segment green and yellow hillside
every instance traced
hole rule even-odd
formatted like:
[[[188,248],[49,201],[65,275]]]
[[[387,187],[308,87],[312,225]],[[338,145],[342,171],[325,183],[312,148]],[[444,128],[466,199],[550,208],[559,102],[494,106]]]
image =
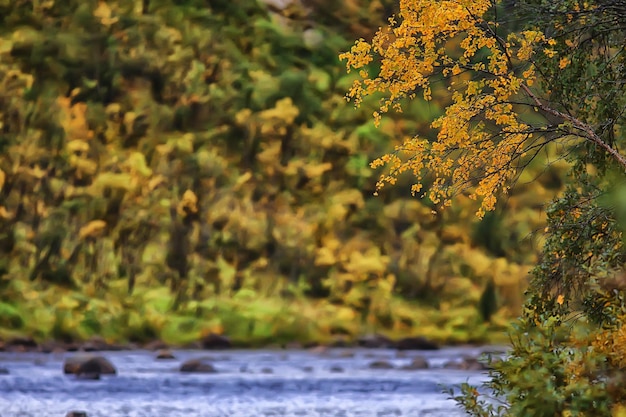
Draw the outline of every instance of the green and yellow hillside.
[[[24,334],[38,339],[82,340],[97,334],[114,341],[162,339],[180,345],[212,332],[227,334],[241,344],[328,341],[378,332],[391,336],[424,335],[441,342],[487,341],[520,308],[525,279],[540,244],[532,233],[545,227],[542,206],[561,187],[555,165],[534,181],[545,168],[542,160],[524,174],[502,208],[476,223],[474,201],[461,198],[454,208],[434,215],[431,203],[411,197],[407,183],[373,196],[378,173],[369,169],[369,162],[392,148],[405,134],[429,132],[429,123],[447,105],[445,93],[435,91],[433,103],[416,101],[375,128],[371,114],[378,102],[366,102],[357,110],[344,99],[353,79],[336,57],[358,37],[369,37],[393,10],[394,1],[164,0],[120,1],[50,0],[37,2],[0,1],[0,339]],[[490,324],[484,324],[477,304],[489,281],[494,280],[500,308]]]

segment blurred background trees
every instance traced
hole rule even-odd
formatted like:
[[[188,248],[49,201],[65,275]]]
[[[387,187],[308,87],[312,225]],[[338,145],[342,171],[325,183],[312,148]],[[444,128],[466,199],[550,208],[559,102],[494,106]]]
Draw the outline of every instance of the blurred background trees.
[[[475,221],[476,202],[462,196],[452,208],[434,215],[432,201],[414,199],[407,193],[410,177],[400,177],[398,187],[374,197],[377,174],[369,168],[370,161],[394,148],[407,133],[433,133],[429,123],[450,104],[446,90],[434,88],[432,102],[416,99],[375,127],[370,114],[378,107],[377,97],[366,99],[357,111],[344,101],[355,74],[347,74],[336,56],[359,37],[371,38],[397,5],[395,1],[106,1],[0,1],[0,338],[28,335],[39,339],[81,340],[97,334],[111,340],[162,340],[185,344],[211,332],[227,334],[240,343],[349,340],[373,331],[393,336],[422,334],[441,342],[485,341],[502,329],[520,311],[529,269],[534,265],[541,240],[534,232],[545,227],[544,203],[560,192],[568,161],[545,164],[557,149],[538,156],[506,199],[480,223]],[[487,323],[479,308],[481,295],[493,280],[497,304]]]

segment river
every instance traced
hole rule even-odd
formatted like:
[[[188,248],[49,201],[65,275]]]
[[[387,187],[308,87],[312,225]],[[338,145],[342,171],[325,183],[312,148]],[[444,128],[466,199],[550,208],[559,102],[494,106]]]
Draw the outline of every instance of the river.
[[[8,373],[0,376],[0,417],[63,417],[70,411],[85,411],[89,417],[268,417],[288,416],[363,417],[378,416],[450,417],[464,415],[442,391],[442,386],[456,385],[467,381],[478,383],[487,377],[481,372],[443,369],[443,363],[466,355],[477,356],[482,350],[477,348],[445,348],[437,351],[415,352],[399,355],[394,350],[362,349],[332,349],[322,353],[304,350],[206,351],[174,351],[175,360],[156,360],[154,352],[144,351],[100,352],[117,367],[117,376],[104,376],[98,381],[77,380],[73,375],[63,375],[63,359],[76,354],[0,353],[0,364]],[[209,357],[218,372],[214,374],[184,374],[179,372],[179,366],[185,359]],[[427,358],[430,368],[421,370],[400,370],[417,355]],[[381,359],[392,365],[393,369],[370,369],[370,363]]]

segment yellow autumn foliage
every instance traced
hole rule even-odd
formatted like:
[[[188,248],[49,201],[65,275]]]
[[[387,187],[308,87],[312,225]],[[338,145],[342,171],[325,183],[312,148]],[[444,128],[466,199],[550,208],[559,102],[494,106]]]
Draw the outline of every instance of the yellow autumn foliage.
[[[120,19],[117,17],[113,17],[113,12],[110,6],[105,1],[100,1],[97,7],[93,13],[95,17],[99,19],[102,25],[106,26],[110,26],[118,21]]]
[[[131,190],[135,187],[132,176],[130,174],[122,173],[105,172],[98,175],[94,180],[90,187],[91,191],[95,194],[100,193],[105,189],[109,188],[112,189],[116,189]]]
[[[251,321],[264,323],[258,340],[267,340],[290,328],[303,341],[334,337],[337,328],[352,338],[364,331],[411,333],[443,321],[435,308],[432,321],[414,301],[419,296],[443,299],[456,287],[455,303],[466,307],[477,297],[467,296],[464,285],[481,283],[484,274],[459,277],[468,267],[447,242],[463,242],[490,259],[489,249],[472,238],[467,214],[453,213],[448,221],[461,223],[458,227],[443,226],[428,204],[396,194],[385,200],[371,197],[375,181],[368,160],[392,149],[388,138],[426,127],[419,106],[375,129],[372,121],[346,107],[343,95],[355,77],[343,75],[336,62],[325,58],[355,33],[372,34],[365,24],[384,22],[385,4],[360,0],[335,5],[347,32],[315,40],[327,31],[321,21],[308,28],[311,10],[294,1],[289,19],[278,19],[254,2],[241,2],[245,21],[231,14],[226,3],[196,4],[169,3],[147,9],[139,2],[69,0],[67,7],[56,1],[37,4],[33,20],[55,32],[9,24],[10,36],[0,40],[0,86],[6,99],[0,112],[0,130],[7,132],[0,174],[0,187],[5,195],[0,208],[1,227],[14,231],[15,246],[2,244],[8,274],[2,295],[23,305],[25,311],[54,310],[58,301],[45,289],[66,286],[90,299],[87,306],[82,299],[75,315],[86,319],[58,321],[55,327],[76,337],[78,325],[108,337],[172,337],[178,331],[167,316],[192,315],[204,322],[184,337],[208,328],[221,329],[235,340],[247,340]],[[250,311],[250,300],[257,300],[260,311],[267,305],[285,307],[276,318]],[[292,42],[311,53],[311,60],[290,56]],[[20,22],[20,11],[11,6],[9,22]],[[215,26],[196,19],[210,11]],[[472,81],[465,73],[458,73],[458,82]],[[53,321],[40,335],[51,336]],[[142,312],[129,317],[124,310],[129,308]],[[474,324],[468,322],[464,329],[468,338]],[[314,1],[325,11],[330,2]],[[443,341],[451,333],[434,333]],[[318,309],[328,308],[327,318]]]
[[[364,253],[356,251],[350,253],[349,262],[344,265],[344,268],[349,272],[357,276],[363,276],[371,273],[380,274],[384,273],[389,262],[389,257],[381,254],[379,248],[372,248]]]
[[[392,18],[388,27],[381,28],[370,42],[359,39],[350,51],[340,55],[349,70],[356,69],[359,75],[348,94],[358,107],[365,96],[381,92],[386,94],[373,118],[379,123],[382,114],[394,109],[401,112],[403,99],[415,99],[419,91],[426,102],[432,99],[431,80],[441,74],[445,77],[451,101],[443,115],[432,122],[431,127],[437,131],[435,140],[419,135],[407,137],[394,151],[379,158],[370,165],[374,168],[386,165],[390,172],[380,176],[377,186],[380,190],[386,183],[395,184],[401,174],[408,172],[416,178],[412,194],[427,198],[440,207],[449,206],[453,196],[467,191],[472,199],[480,200],[479,218],[495,207],[497,193],[508,191],[510,181],[517,171],[518,161],[526,155],[532,128],[522,121],[513,103],[523,101],[522,92],[528,92],[535,79],[534,67],[530,61],[537,45],[549,42],[540,31],[526,31],[519,35],[511,35],[504,43],[497,37],[485,15],[494,6],[490,0],[462,1],[401,0],[398,20]],[[458,42],[462,53],[456,57],[446,46],[451,42]],[[371,75],[369,66],[375,59],[380,66],[378,73]],[[433,180],[429,190],[423,190],[427,173]],[[518,76],[517,67],[524,67],[523,75]],[[481,74],[477,79],[462,74]],[[480,56],[488,50],[486,60]]]
[[[80,228],[78,235],[80,239],[99,237],[103,233],[106,228],[107,224],[104,220],[93,220]]]
[[[177,207],[178,214],[184,217],[189,213],[198,213],[198,198],[195,193],[191,190],[186,190],[183,194],[180,202]]]

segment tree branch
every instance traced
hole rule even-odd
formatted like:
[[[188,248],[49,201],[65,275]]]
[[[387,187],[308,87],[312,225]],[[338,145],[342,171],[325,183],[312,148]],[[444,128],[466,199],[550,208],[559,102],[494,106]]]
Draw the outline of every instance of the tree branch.
[[[591,126],[574,117],[552,108],[541,101],[530,89],[527,85],[522,84],[522,88],[529,96],[532,99],[536,106],[545,112],[569,122],[577,129],[585,134],[580,136],[592,142],[607,152],[614,160],[620,164],[626,172],[626,157],[599,137]]]

